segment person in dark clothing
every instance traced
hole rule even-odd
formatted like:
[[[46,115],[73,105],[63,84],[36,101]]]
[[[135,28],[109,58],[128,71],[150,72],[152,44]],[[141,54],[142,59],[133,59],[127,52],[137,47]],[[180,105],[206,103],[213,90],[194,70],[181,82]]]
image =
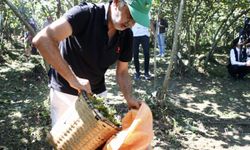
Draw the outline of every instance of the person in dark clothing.
[[[157,26],[158,24],[158,28],[156,26],[156,30],[157,28],[158,30],[157,35],[158,39],[159,55],[159,56],[163,57],[165,53],[166,43],[165,33],[168,27],[168,24],[166,19],[165,19],[161,16],[159,16]]]
[[[133,35],[131,29],[130,29],[136,22],[145,26],[149,26],[149,12],[151,5],[151,0],[114,0],[107,3],[103,3],[97,4],[84,2],[72,8],[64,14],[64,16],[52,23],[41,31],[34,37],[33,42],[44,58],[53,67],[50,71],[50,81],[51,93],[50,91],[52,126],[68,108],[74,104],[78,97],[77,94],[84,90],[88,93],[92,93],[102,95],[106,95],[105,79],[104,75],[109,66],[116,62],[116,78],[121,91],[127,102],[129,108],[139,108],[141,103],[132,94],[130,77],[128,73],[128,63],[132,58],[132,49]]]
[[[133,27],[132,29],[133,33],[134,40],[133,41],[133,49],[134,63],[136,72],[134,76],[135,81],[136,80],[139,80],[141,75],[140,70],[139,55],[140,45],[141,45],[143,49],[144,59],[144,77],[146,80],[150,80],[151,78],[150,74],[149,73],[149,64],[150,60],[149,45],[149,38],[150,34],[149,32],[149,28],[148,28],[136,23]]]
[[[250,73],[250,60],[247,59],[247,53],[245,48],[243,48],[243,46],[239,39],[240,38],[237,38],[233,40],[232,45],[232,49],[230,51],[230,58],[228,67],[228,71],[231,76],[235,79],[243,79],[246,74]]]

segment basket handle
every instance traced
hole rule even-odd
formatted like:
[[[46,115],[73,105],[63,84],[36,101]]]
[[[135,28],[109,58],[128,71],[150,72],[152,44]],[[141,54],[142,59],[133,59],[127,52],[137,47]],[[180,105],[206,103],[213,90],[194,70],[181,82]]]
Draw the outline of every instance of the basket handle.
[[[92,105],[90,106],[92,110],[93,108],[93,106],[91,102],[90,97],[92,94],[88,94],[85,90],[83,90],[79,93],[78,98],[79,96],[79,100],[83,100],[87,102],[88,105]]]
[[[82,95],[82,97],[86,102],[89,98],[87,92],[84,90],[82,90],[79,94],[80,99],[81,97]]]
[[[94,116],[98,119],[100,119],[104,118],[102,114],[101,115],[97,109],[96,110],[91,100],[91,97],[94,97],[92,93],[87,93],[86,91],[82,90],[79,94],[79,98],[80,102],[81,100],[86,102],[90,109],[97,115]]]

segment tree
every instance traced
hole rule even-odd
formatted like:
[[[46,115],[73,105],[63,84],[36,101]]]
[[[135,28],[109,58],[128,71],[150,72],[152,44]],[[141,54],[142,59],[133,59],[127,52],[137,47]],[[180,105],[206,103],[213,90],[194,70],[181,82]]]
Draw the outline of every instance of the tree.
[[[157,97],[159,100],[163,100],[165,96],[167,93],[169,81],[172,70],[173,64],[176,59],[175,58],[177,54],[178,49],[177,48],[178,39],[181,23],[183,11],[184,3],[186,1],[182,0],[181,0],[179,8],[179,11],[177,21],[175,26],[174,37],[173,45],[171,53],[170,64],[168,66],[165,77],[162,87],[163,88],[159,91],[158,92]]]
[[[21,21],[33,36],[36,34],[34,30],[30,24],[29,25],[28,20],[27,22],[23,16],[13,4],[8,0],[3,0],[3,2],[5,2],[10,8],[14,13]]]

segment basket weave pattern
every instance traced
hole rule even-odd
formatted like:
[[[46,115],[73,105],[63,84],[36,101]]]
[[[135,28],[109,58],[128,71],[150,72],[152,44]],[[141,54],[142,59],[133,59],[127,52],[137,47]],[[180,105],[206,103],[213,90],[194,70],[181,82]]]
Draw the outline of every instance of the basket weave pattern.
[[[55,149],[66,150],[94,150],[104,143],[112,136],[118,132],[118,127],[113,124],[106,119],[100,116],[96,113],[90,109],[88,104],[83,96],[79,96],[79,98],[76,102],[74,107],[70,108],[60,119],[53,127],[48,136],[48,141],[52,144]]]

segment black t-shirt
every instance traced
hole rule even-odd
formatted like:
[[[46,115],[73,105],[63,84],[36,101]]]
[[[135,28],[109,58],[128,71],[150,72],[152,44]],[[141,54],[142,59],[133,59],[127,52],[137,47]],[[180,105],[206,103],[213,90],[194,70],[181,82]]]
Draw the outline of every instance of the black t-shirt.
[[[105,80],[104,75],[109,66],[113,64],[118,60],[125,62],[131,61],[132,57],[132,40],[133,35],[131,29],[127,29],[123,31],[117,31],[113,38],[109,40],[108,33],[107,18],[108,4],[103,4],[81,3],[81,4],[70,9],[64,16],[68,21],[72,28],[73,32],[71,36],[60,42],[59,46],[61,54],[68,63],[76,75],[81,78],[87,78],[90,82],[92,91],[97,94],[102,92],[106,90],[105,84]],[[78,91],[69,86],[69,84],[57,71],[52,68],[50,71],[50,86],[56,90],[66,93],[76,95]]]
[[[166,32],[166,28],[168,28],[168,25],[167,20],[166,20],[162,18],[159,20],[159,33],[165,33]]]

